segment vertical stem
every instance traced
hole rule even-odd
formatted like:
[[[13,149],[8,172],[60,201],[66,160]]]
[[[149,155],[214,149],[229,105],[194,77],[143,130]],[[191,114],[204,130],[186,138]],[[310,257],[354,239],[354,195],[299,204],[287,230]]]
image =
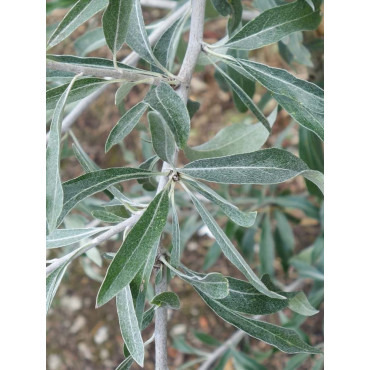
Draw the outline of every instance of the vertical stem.
[[[197,61],[201,48],[201,43],[203,39],[203,34],[205,11],[206,0],[192,0],[192,12],[188,47],[178,76],[183,81],[176,91],[186,105],[189,93],[190,83]],[[155,317],[155,370],[168,370],[167,359],[167,309],[161,307],[156,310]],[[167,290],[167,269],[164,265],[162,280],[155,288],[156,295]],[[166,178],[162,177],[158,186],[157,192],[161,191],[166,183]],[[162,171],[168,170],[169,165],[164,162]]]

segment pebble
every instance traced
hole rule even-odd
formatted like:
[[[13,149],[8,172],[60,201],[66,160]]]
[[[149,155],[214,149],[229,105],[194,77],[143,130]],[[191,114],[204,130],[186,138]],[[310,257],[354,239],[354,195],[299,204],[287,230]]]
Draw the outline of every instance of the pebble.
[[[61,306],[67,310],[70,311],[74,311],[78,310],[82,308],[82,301],[79,297],[75,296],[67,296],[69,295],[62,297],[61,302]]]
[[[101,344],[106,341],[109,337],[108,331],[108,327],[107,326],[103,326],[99,328],[94,336],[94,340],[97,345]]]
[[[83,328],[83,327],[86,323],[86,318],[84,316],[80,315],[79,314],[73,323],[73,324],[70,329],[71,334],[72,333],[76,333]]]
[[[48,366],[49,370],[56,370],[60,368],[62,364],[62,362],[59,356],[55,354],[52,354],[48,356]]]
[[[82,342],[79,342],[77,346],[78,350],[85,359],[87,359],[91,360],[93,357],[93,356],[89,348],[86,343]]]
[[[173,328],[171,330],[171,336],[176,336],[181,335],[186,333],[187,329],[186,325],[184,324],[180,324],[173,326]]]

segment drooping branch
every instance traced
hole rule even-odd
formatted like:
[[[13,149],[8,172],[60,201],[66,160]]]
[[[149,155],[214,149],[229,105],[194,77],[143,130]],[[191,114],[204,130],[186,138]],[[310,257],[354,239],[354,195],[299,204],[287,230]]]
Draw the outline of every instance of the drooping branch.
[[[140,73],[135,71],[111,69],[107,68],[102,68],[92,67],[66,63],[58,62],[47,60],[46,64],[47,68],[54,70],[70,72],[77,73],[81,73],[86,76],[91,76],[103,78],[107,78],[120,79],[132,82],[144,81],[149,84],[153,84],[157,85],[161,82],[164,81],[168,83],[171,81],[164,76],[155,76],[148,73]]]

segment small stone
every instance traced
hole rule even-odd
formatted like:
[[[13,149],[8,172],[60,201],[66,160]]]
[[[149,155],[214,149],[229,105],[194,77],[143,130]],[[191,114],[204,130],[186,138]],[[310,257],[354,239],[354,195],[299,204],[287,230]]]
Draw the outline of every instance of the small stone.
[[[99,328],[94,336],[94,340],[97,345],[101,344],[106,341],[109,337],[108,332],[108,328],[107,326],[103,326]]]
[[[109,358],[109,351],[107,349],[103,348],[102,350],[101,348],[100,355],[100,359],[105,360]]]
[[[71,334],[72,333],[76,333],[83,328],[83,327],[86,323],[86,320],[84,316],[80,315],[74,320],[73,324],[70,329]]]
[[[62,362],[59,356],[55,354],[50,354],[48,358],[48,368],[51,370],[57,370],[61,367],[62,363]]]
[[[90,360],[94,357],[93,356],[89,348],[86,343],[82,342],[79,342],[77,346],[78,350],[84,358]]]
[[[184,324],[177,324],[179,325],[175,325],[171,330],[171,336],[178,336],[186,333],[186,325]]]
[[[61,300],[61,306],[67,310],[70,311],[74,311],[78,310],[82,308],[82,301],[79,297],[75,296],[64,296]]]

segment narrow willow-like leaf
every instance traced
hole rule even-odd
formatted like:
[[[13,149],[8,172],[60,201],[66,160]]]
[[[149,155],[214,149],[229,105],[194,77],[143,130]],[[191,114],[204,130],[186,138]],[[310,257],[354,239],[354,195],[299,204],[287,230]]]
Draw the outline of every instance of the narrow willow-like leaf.
[[[170,292],[164,292],[157,295],[152,299],[151,303],[160,307],[164,307],[176,310],[180,308],[180,302],[179,298],[176,293]]]
[[[170,258],[170,264],[176,268],[178,268],[179,264],[180,264],[181,252],[181,244],[180,227],[174,198],[174,194],[173,192],[171,197],[172,219],[172,248]]]
[[[69,94],[72,88],[76,78],[75,77],[58,99],[50,127],[50,134],[46,154],[46,215],[48,223],[49,232],[52,232],[57,226],[57,220],[62,211],[63,205],[63,189],[59,172],[60,164],[60,154],[61,150],[60,148],[61,138],[60,138],[63,115],[64,108]]]
[[[152,109],[157,111],[162,115],[173,134],[177,144],[181,149],[185,146],[189,136],[190,128],[190,118],[186,106],[181,99],[172,88],[165,83],[161,82],[160,85],[150,91],[144,100],[150,105]]]
[[[73,150],[76,157],[81,166],[86,173],[93,172],[101,169],[98,165],[89,157],[80,144],[75,136],[71,130],[70,133],[74,142],[72,145]],[[123,194],[114,186],[109,186],[106,191],[108,196],[114,196],[118,201],[124,205],[135,206],[139,205],[132,201]]]
[[[249,283],[241,280],[230,277],[227,277],[229,284],[229,295],[223,299],[217,300],[224,306],[232,310],[251,315],[265,315],[277,312],[285,308],[289,305],[289,299],[284,300],[271,298],[261,293]],[[285,293],[279,292],[283,295]]]
[[[132,6],[129,18],[129,23],[127,31],[125,40],[127,44],[130,48],[138,53],[140,57],[147,61],[148,63],[158,65],[156,66],[161,67],[160,63],[157,60],[154,56],[148,38],[146,31],[141,8],[140,0],[129,0],[129,2],[132,2]]]
[[[154,48],[153,47],[153,52],[158,61],[167,69],[172,72],[177,49],[184,26],[187,19],[187,14],[183,14],[185,15],[172,24],[163,34],[158,40]],[[158,70],[155,67],[154,70]]]
[[[105,58],[89,57],[82,57],[71,55],[61,55],[47,54],[46,58],[49,60],[61,63],[72,65],[88,67],[103,69],[108,69],[113,70],[115,67],[113,61]],[[124,70],[126,72],[135,72],[147,74],[150,74],[150,72],[133,67],[123,63],[117,62],[117,66],[120,70]]]
[[[105,38],[108,46],[112,52],[114,61],[116,61],[116,54],[121,48],[125,41],[129,23],[131,11],[133,4],[133,0],[109,0],[109,4],[106,9],[103,15],[102,20],[103,29]]]
[[[228,281],[222,274],[213,272],[208,274],[202,274],[196,273],[189,269],[184,266],[181,266],[185,273],[175,268],[166,262],[165,261],[166,266],[172,271],[179,277],[183,280],[187,282],[201,291],[208,296],[212,297],[214,299],[220,299],[225,297],[229,294],[228,287]]]
[[[108,4],[108,0],[79,0],[71,9],[63,19],[58,26],[51,36],[46,47],[50,48],[63,40],[69,36],[72,32],[98,12],[105,8]]]
[[[100,227],[98,228],[90,228],[78,229],[80,228],[72,229],[58,229],[54,230],[51,234],[47,235],[46,240],[46,245],[47,249],[57,248],[74,244],[79,242],[83,240],[100,232],[107,230],[110,227]]]
[[[301,126],[299,129],[299,154],[300,158],[306,162],[311,169],[317,170],[324,173],[324,159],[323,146],[321,141],[317,135]],[[322,196],[320,192],[315,185],[312,184],[308,181],[306,181],[307,188],[310,193],[317,196],[321,198]]]
[[[136,315],[140,326],[143,331],[145,326],[148,325],[144,322],[145,318],[144,310],[145,308],[145,301],[148,285],[151,275],[157,254],[159,239],[146,259],[145,262],[131,282],[130,287],[134,303]]]
[[[306,296],[304,292],[300,291],[301,292],[284,292],[277,288],[272,282],[269,275],[265,274],[261,279],[267,287],[271,290],[279,293],[288,298],[288,306],[291,310],[296,312],[304,316],[310,316],[314,315],[319,312],[311,305]]]
[[[131,90],[134,85],[135,87],[135,83],[128,82],[124,82],[117,90],[115,96],[115,105],[118,106],[120,105]]]
[[[92,216],[97,219],[107,223],[117,223],[123,221],[125,218],[120,217],[115,214],[105,210],[93,210],[91,213]]]
[[[309,50],[304,46],[303,32],[297,32],[292,34],[291,34],[283,39],[278,43],[279,51],[280,55],[284,58],[285,61],[291,65],[295,62],[302,64],[308,67],[312,68],[314,67],[311,58],[311,54]]]
[[[264,219],[262,224],[262,228],[261,239],[259,245],[260,269],[261,273],[264,274],[274,275],[275,248],[275,245],[272,233],[270,220],[268,213]]]
[[[145,178],[158,175],[158,174],[145,170],[133,168],[111,168],[88,173],[63,183],[64,200],[63,201],[63,208],[58,220],[58,225],[62,222],[66,214],[76,205],[82,200],[96,193],[104,190],[108,187],[114,184],[132,179]]]
[[[239,64],[242,66],[251,78],[256,80],[265,87],[272,93],[275,100],[300,124],[309,130],[314,132],[322,141],[324,138],[324,91],[318,86],[312,83],[297,78],[285,70],[277,68],[273,68],[259,63],[238,59]]]
[[[265,342],[273,346],[286,353],[321,353],[321,351],[305,343],[294,330],[247,318],[228,308],[218,301],[212,299],[197,289],[198,293],[211,309],[220,317],[234,326],[244,331],[249,335]]]
[[[100,288],[97,299],[97,307],[101,306],[114,297],[120,290],[131,282],[152,250],[157,244],[159,238],[166,223],[169,206],[168,188],[166,188],[155,197],[136,224],[131,229],[108,269],[104,280]]]
[[[119,143],[132,131],[139,121],[145,112],[147,110],[148,106],[145,102],[141,101],[124,114],[118,122],[111,131],[106,142],[105,151],[108,152],[114,145]]]
[[[243,104],[250,109],[257,118],[264,126],[270,133],[271,130],[270,124],[267,119],[258,107],[253,101],[251,97],[234,81],[232,77],[221,68],[215,64],[214,65],[217,70],[226,80],[233,90],[238,96]],[[232,68],[232,64],[228,65]]]
[[[127,284],[117,295],[116,300],[117,311],[119,320],[120,330],[126,346],[130,353],[133,359],[141,366],[143,366],[144,358],[144,346],[138,321],[136,317],[134,306],[131,294],[130,288]]]
[[[229,260],[232,263],[245,275],[250,282],[257,290],[266,295],[272,298],[285,299],[285,298],[278,294],[267,289],[265,285],[261,281],[234,246],[201,202],[189,191],[189,194],[201,217],[203,221],[208,227],[210,231],[215,238],[217,242],[224,254]]]
[[[301,315],[307,316],[311,316],[314,315],[320,311],[317,310],[311,305],[306,296],[303,292],[299,292],[289,299],[289,303],[288,306],[291,310],[296,312]]]
[[[53,299],[55,295],[61,281],[69,264],[69,260],[55,270],[49,275],[47,276],[46,281],[46,311],[47,313],[51,305]]]
[[[160,113],[153,111],[148,113],[148,118],[152,139],[152,143],[154,151],[162,160],[174,166],[174,160],[176,149],[176,145],[174,137],[166,122]]]
[[[67,103],[71,103],[82,99],[98,90],[105,85],[114,82],[113,80],[106,80],[97,78],[89,77],[78,79],[71,90],[68,96]],[[65,91],[68,89],[69,84],[66,84],[50,89],[46,91],[46,110],[55,109],[57,102]]]
[[[292,228],[290,225],[288,220],[284,213],[278,210],[274,210],[274,217],[276,221],[275,241],[277,253],[281,259],[283,268],[286,274],[288,272],[289,264],[289,259],[292,255],[294,250],[295,240]]]
[[[205,197],[215,204],[219,206],[222,210],[232,221],[241,226],[246,227],[251,227],[254,223],[258,212],[249,212],[245,213],[241,211],[235,206],[222,197],[220,195],[204,184],[202,183],[190,180],[184,180],[188,184]]]
[[[145,330],[150,324],[153,321],[155,312],[155,306],[153,306],[148,309],[148,310],[144,312],[142,323],[142,330]]]
[[[251,125],[244,123],[235,123],[220,130],[212,139],[205,143],[196,147],[185,147],[184,151],[189,160],[193,160],[206,158],[219,157],[228,155],[248,153],[260,149],[267,139],[269,135],[269,133],[261,122]],[[267,119],[272,128],[277,116],[277,106],[272,112]]]
[[[78,38],[74,43],[74,47],[76,52],[79,56],[83,57],[90,53],[90,52],[94,51],[103,46],[107,44],[104,35],[103,28],[99,27],[88,31]]]
[[[131,368],[133,361],[133,360],[132,356],[128,356],[115,370],[129,370]]]
[[[317,171],[310,170],[306,164],[300,159],[289,152],[281,149],[271,148],[250,153],[227,156],[223,157],[197,160],[187,164],[184,168],[178,169],[179,172],[200,179],[212,182],[228,184],[273,184],[280,183],[300,175],[312,181],[323,191],[323,174]]]
[[[305,30],[315,30],[319,25],[321,20],[320,11],[315,11],[307,4],[305,0],[298,0],[292,3],[273,8],[265,11],[253,20],[249,22],[238,32],[229,39],[225,44],[228,48],[251,50],[259,48],[263,46],[271,44],[280,40],[287,35],[293,32]]]

